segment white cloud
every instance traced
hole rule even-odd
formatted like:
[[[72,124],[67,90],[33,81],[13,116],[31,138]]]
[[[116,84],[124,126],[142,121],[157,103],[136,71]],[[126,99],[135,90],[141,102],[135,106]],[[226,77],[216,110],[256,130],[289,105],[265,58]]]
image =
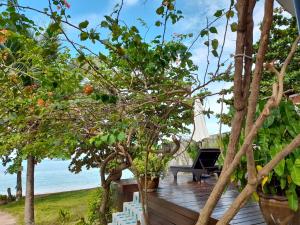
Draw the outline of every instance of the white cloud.
[[[207,57],[207,48],[204,46],[200,46],[199,48],[193,49],[192,54],[193,54],[192,57],[193,62],[197,65],[202,67],[204,64],[206,67]]]
[[[124,0],[124,5],[125,7],[129,7],[134,6],[140,2],[142,0]],[[118,4],[119,6],[121,2],[121,0],[113,0],[111,1],[110,2],[110,7],[108,8],[112,8]]]

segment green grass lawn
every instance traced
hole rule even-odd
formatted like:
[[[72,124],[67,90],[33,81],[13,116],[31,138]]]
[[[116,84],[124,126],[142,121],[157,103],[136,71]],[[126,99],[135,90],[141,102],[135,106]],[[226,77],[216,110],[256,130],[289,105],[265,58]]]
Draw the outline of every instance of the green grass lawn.
[[[89,204],[92,199],[96,198],[96,188],[91,190],[85,190],[75,191],[53,194],[38,196],[35,199],[35,215],[36,225],[59,225],[63,224],[67,225],[76,224],[82,217],[86,218],[88,210]],[[7,212],[16,217],[18,224],[23,224],[24,208],[24,199],[20,201],[12,203],[6,205],[0,206],[0,211]],[[61,210],[68,213],[70,218],[67,223],[62,223],[59,215]]]

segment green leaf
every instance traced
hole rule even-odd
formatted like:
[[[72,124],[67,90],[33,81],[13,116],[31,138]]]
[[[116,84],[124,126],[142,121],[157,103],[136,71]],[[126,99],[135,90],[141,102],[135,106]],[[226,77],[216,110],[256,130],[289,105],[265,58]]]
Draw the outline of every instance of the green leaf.
[[[296,167],[300,168],[300,159],[296,159],[295,164]]]
[[[109,95],[105,94],[102,94],[101,97],[101,101],[104,103],[108,103],[109,101]]]
[[[275,117],[274,115],[269,115],[271,116],[267,117],[263,125],[265,127],[263,128],[268,128],[269,127],[274,123]]]
[[[294,184],[289,186],[291,187],[286,191],[286,195],[288,199],[289,206],[293,211],[297,211],[298,209],[298,198],[295,188],[296,190],[296,186]]]
[[[162,23],[160,21],[156,21],[155,24],[155,26],[159,26],[157,27],[161,26]]]
[[[82,29],[87,28],[87,27],[89,24],[90,23],[86,20],[80,23],[79,24],[79,28]]]
[[[116,142],[116,137],[112,134],[110,134],[108,138],[108,144],[112,145],[113,144]]]
[[[280,186],[282,190],[284,190],[286,186],[287,181],[286,178],[281,178],[280,181]]]
[[[97,148],[101,146],[102,142],[101,140],[97,140],[96,142],[95,140],[95,145]]]
[[[283,146],[275,142],[274,144],[270,149],[270,153],[272,157],[275,157],[277,154],[278,153],[282,150],[283,147],[281,147]]]
[[[175,6],[174,8],[174,4],[170,3],[170,5],[169,3],[167,7],[168,9],[169,10],[171,11],[174,10]]]
[[[217,27],[210,27],[209,30],[211,33],[216,33],[217,35],[218,32],[216,28]]]
[[[204,29],[202,31],[201,29],[200,36],[203,37],[208,34],[208,30]]]
[[[238,23],[234,22],[229,26],[231,27],[231,31],[234,32],[238,31],[237,30],[237,24]]]
[[[88,39],[88,33],[86,32],[81,32],[80,35],[80,40],[83,41]]]
[[[89,140],[89,144],[93,144],[95,141],[96,137],[91,138]]]
[[[106,61],[107,59],[107,57],[103,54],[100,52],[99,53],[99,59],[103,61]]]
[[[95,43],[95,40],[100,40],[100,37],[99,33],[94,32],[94,30],[91,31],[89,36],[93,43]]]
[[[125,133],[124,132],[120,132],[117,136],[117,140],[120,141],[124,141],[125,139]]]
[[[212,47],[215,51],[218,47],[219,43],[217,39],[213,39],[212,42]]]
[[[105,136],[101,136],[100,140],[103,142],[107,142],[108,140],[109,135],[103,135]]]
[[[227,19],[234,17],[234,12],[235,11],[231,10],[227,12],[226,15]]]
[[[286,129],[288,132],[292,137],[296,137],[298,134],[298,132],[295,132],[294,126],[288,126],[290,125],[286,126]]]
[[[100,25],[102,26],[100,27],[108,27],[109,25],[107,21],[102,21]]]
[[[85,55],[84,54],[80,54],[77,59],[78,59],[79,62],[83,62],[85,59]]]
[[[59,23],[52,23],[51,25],[50,23],[48,30],[49,28],[49,31],[53,33],[57,32],[60,28],[60,27]]]
[[[164,12],[164,8],[165,7],[161,6],[156,10],[156,12],[158,15],[162,15]]]
[[[286,164],[289,172],[291,173],[293,169],[293,163],[292,159],[288,158],[286,160]]]
[[[214,15],[216,17],[221,17],[223,13],[223,10],[217,10]]]
[[[212,54],[216,57],[218,57],[219,56],[217,51],[216,50],[212,50]]]
[[[275,170],[275,172],[279,177],[283,176],[285,168],[285,160],[283,160],[285,159],[281,160],[277,166],[276,166],[274,170]]]
[[[300,159],[296,159],[296,160],[292,168],[291,175],[291,177],[293,181],[296,185],[300,186]]]

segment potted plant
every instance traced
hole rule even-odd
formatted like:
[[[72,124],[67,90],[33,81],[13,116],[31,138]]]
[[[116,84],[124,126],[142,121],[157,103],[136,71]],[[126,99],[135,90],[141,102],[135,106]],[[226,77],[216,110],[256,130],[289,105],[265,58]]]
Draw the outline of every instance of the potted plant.
[[[6,195],[0,195],[0,205],[3,205],[8,203],[8,199]]]
[[[146,160],[145,156],[135,158],[133,162],[138,173],[138,178],[144,190],[145,189],[145,182],[147,186],[147,192],[154,192],[158,187],[159,183],[159,179],[165,175],[166,173],[168,162],[170,161],[171,157],[160,154],[149,153],[148,159],[147,172],[145,171],[146,169]],[[145,177],[146,174],[146,179]]]
[[[300,149],[298,148],[284,159],[279,164],[268,176],[264,178],[253,197],[258,200],[263,215],[267,224],[270,225],[284,224],[291,225],[300,225],[300,212],[299,207],[300,205],[298,200],[300,195]],[[288,143],[298,134],[300,133],[300,116],[297,112],[298,109],[289,100],[281,103],[278,109],[273,110],[271,114],[260,130],[254,144],[254,154],[256,165],[258,171],[278,153]],[[232,177],[232,180],[239,188],[243,188],[247,183],[247,170],[246,159],[244,159]],[[259,106],[258,113],[263,109]],[[264,102],[259,105],[263,106]]]

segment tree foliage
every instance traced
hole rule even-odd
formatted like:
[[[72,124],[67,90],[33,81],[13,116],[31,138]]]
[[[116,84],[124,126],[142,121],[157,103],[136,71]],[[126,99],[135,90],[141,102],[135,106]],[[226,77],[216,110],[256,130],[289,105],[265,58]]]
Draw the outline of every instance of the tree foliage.
[[[282,13],[282,9],[276,8],[274,13],[274,17],[270,33],[268,51],[266,55],[266,61],[270,62],[274,61],[274,63],[278,66],[277,68],[281,66],[288,55],[291,44],[295,39],[298,35],[297,22],[295,17],[286,16]],[[290,64],[285,77],[285,85],[284,89],[287,95],[288,94],[300,93],[300,75],[299,66],[300,54],[300,50],[298,49],[295,54]],[[271,88],[272,84],[277,79],[274,75],[267,71],[264,71],[263,76],[260,92],[262,97],[267,97],[271,95]],[[259,43],[256,43],[254,47],[257,51]]]

